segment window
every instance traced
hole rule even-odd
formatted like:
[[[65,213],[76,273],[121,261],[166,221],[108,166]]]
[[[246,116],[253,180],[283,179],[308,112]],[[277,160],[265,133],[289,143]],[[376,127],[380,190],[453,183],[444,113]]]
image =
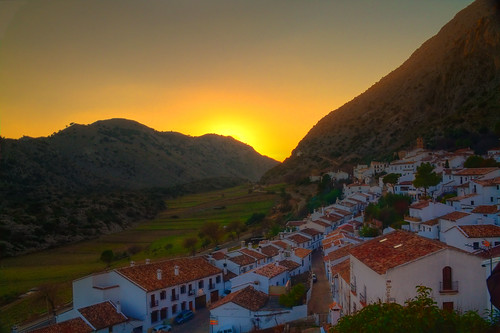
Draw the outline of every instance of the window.
[[[479,242],[473,242],[473,249],[479,249]]]
[[[499,246],[500,245],[500,241],[495,241],[494,244],[494,246]]]
[[[181,303],[181,311],[187,310],[186,309],[186,302],[185,301]]]
[[[163,320],[167,318],[167,315],[168,309],[169,308],[165,307],[161,309],[160,312],[160,319]]]
[[[172,305],[172,314],[178,313],[177,312],[177,304],[173,304],[175,305]]]
[[[474,205],[474,201],[472,199],[471,201],[471,205],[473,206]]]
[[[221,277],[219,274],[216,278],[216,283],[220,283],[221,281]]]
[[[494,203],[492,202],[494,202],[494,198],[492,197],[490,197],[490,202]]]
[[[158,310],[155,310],[151,312],[151,323],[157,322],[158,320]]]
[[[451,290],[452,288],[452,270],[450,266],[445,266],[442,271],[442,275],[443,281],[442,290]]]
[[[180,292],[181,294],[185,294],[186,292],[186,286],[184,285],[183,284],[180,288]]]
[[[204,286],[204,282],[205,281],[201,280],[199,282],[199,288],[203,288]]]
[[[166,291],[164,290],[160,292],[160,299],[163,300],[166,298]]]

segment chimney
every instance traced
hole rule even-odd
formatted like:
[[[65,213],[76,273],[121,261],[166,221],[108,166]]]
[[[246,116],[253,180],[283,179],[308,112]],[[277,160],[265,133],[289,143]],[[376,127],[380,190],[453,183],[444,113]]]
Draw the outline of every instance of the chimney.
[[[179,275],[179,266],[175,265],[174,268],[174,275],[177,276]]]
[[[134,267],[135,265],[135,261],[130,261],[130,267]]]
[[[161,269],[157,269],[157,278],[158,280],[162,280],[162,271]]]
[[[252,249],[252,243],[250,242],[248,242],[247,247],[248,249]]]
[[[241,241],[241,248],[243,249],[245,246],[245,241]]]
[[[227,267],[224,267],[223,270],[223,274],[226,275],[227,275]]]
[[[148,257],[145,261],[145,264],[150,264],[150,260]]]

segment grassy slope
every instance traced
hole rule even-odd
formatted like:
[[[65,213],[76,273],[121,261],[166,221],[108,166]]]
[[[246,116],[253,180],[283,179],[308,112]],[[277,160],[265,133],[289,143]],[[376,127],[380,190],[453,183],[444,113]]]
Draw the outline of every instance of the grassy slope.
[[[268,213],[275,202],[277,195],[262,193],[248,193],[248,187],[242,186],[235,188],[182,197],[167,202],[168,209],[160,214],[154,220],[142,223],[136,228],[109,235],[93,240],[19,257],[3,259],[0,265],[0,296],[21,294],[36,286],[45,283],[60,283],[59,303],[63,304],[71,300],[71,280],[105,269],[105,265],[99,261],[100,253],[106,249],[112,249],[115,253],[124,251],[134,245],[142,246],[143,250],[131,258],[136,261],[151,258],[171,257],[185,254],[186,250],[182,246],[182,240],[189,236],[196,236],[200,226],[207,221],[216,221],[224,225],[234,220],[246,221],[253,213]],[[31,296],[16,301],[0,309],[0,331],[8,332],[11,326],[47,311],[45,301]],[[127,264],[127,259],[113,263],[113,268]],[[166,244],[172,244],[166,249]],[[213,209],[223,207],[225,209]]]

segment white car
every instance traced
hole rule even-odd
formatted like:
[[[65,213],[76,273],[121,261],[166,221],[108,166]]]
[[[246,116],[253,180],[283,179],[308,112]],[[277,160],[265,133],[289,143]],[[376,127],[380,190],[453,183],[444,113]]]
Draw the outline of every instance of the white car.
[[[163,333],[170,332],[172,331],[172,327],[169,325],[160,324],[152,328],[152,333]]]

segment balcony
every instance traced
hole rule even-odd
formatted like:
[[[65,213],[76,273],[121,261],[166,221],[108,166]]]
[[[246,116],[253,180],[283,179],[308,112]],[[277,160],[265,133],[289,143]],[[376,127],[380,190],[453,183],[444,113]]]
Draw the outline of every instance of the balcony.
[[[358,294],[356,292],[356,285],[355,283],[351,283],[350,288],[351,286],[351,291],[354,295]]]
[[[158,306],[158,300],[154,300],[150,301],[150,307],[152,308]]]
[[[195,294],[195,291],[193,290],[189,290],[188,293],[189,296],[191,296]]]
[[[449,282],[440,282],[440,286],[439,291],[441,294],[453,294],[458,293],[459,289],[459,286],[458,281],[451,281],[451,283]]]
[[[171,295],[171,301],[174,301],[179,300],[179,294],[175,294],[177,295]]]

